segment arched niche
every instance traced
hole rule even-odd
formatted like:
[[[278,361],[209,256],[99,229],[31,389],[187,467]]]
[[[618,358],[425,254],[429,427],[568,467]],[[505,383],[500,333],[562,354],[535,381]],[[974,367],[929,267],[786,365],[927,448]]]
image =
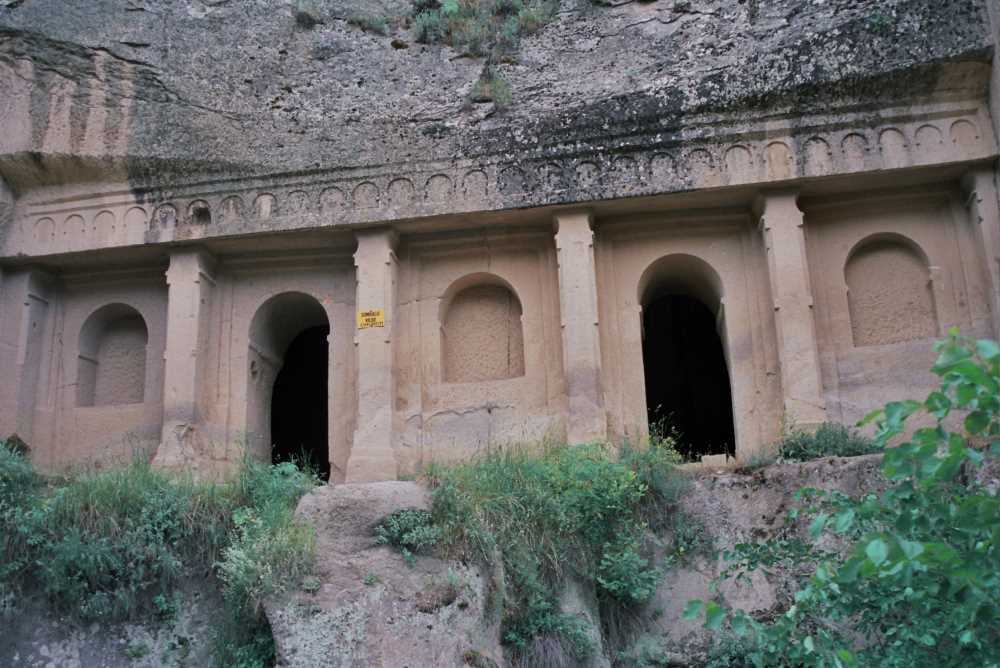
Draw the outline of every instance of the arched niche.
[[[316,298],[302,292],[286,292],[270,298],[259,307],[250,323],[248,356],[247,433],[254,455],[277,462],[297,456],[308,459],[327,477],[330,469],[328,446],[328,402],[329,319],[325,309]]]
[[[522,305],[516,293],[508,283],[498,276],[487,273],[478,273],[461,278],[451,285],[442,298],[440,316],[442,348],[442,373],[445,382],[453,383],[490,381],[519,377],[525,374]]]
[[[637,297],[642,308],[642,348],[647,414],[651,432],[679,432],[678,446],[684,456],[695,459],[706,455],[735,454],[736,437],[733,416],[733,397],[727,356],[723,306],[723,285],[718,273],[702,259],[688,254],[675,254],[661,258],[650,265],[640,278]]]
[[[141,314],[133,307],[120,303],[104,305],[92,313],[81,327],[78,345],[77,384],[77,405],[85,407],[135,404],[144,402],[147,359],[148,327]]]
[[[848,301],[854,347],[860,347],[890,344],[938,336],[939,330],[928,258],[918,245],[906,237],[896,234],[876,234],[863,239],[850,252],[844,268],[844,276],[848,291]]]

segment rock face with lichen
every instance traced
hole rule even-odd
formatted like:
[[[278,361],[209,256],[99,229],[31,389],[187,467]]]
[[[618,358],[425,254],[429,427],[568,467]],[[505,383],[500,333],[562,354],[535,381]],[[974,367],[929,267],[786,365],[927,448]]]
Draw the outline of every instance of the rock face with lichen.
[[[691,187],[683,172],[655,184],[638,155],[725,133],[759,118],[822,112],[834,102],[876,108],[881,100],[916,100],[932,91],[983,85],[975,67],[987,67],[991,42],[981,0],[746,0],[668,0],[596,4],[589,0],[563,0],[555,20],[522,41],[515,61],[496,66],[510,86],[513,101],[505,111],[469,101],[483,63],[446,46],[417,44],[407,24],[413,7],[406,0],[359,0],[313,3],[316,22],[296,20],[297,5],[292,2],[187,0],[96,0],[68,5],[50,0],[29,0],[0,6],[0,82],[6,93],[0,106],[8,130],[0,139],[0,173],[17,189],[35,184],[104,178],[125,179],[133,187],[162,189],[212,175],[245,178],[256,175],[350,168],[419,175],[427,164],[498,164],[497,191],[488,208],[557,203]],[[350,21],[358,15],[389,17],[389,35],[365,32]],[[452,188],[480,188],[475,178]]]

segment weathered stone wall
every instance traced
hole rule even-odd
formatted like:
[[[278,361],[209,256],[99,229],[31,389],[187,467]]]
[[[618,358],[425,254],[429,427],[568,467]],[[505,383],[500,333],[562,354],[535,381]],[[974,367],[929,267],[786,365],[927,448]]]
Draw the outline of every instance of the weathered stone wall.
[[[75,5],[35,0],[0,4],[0,367],[0,435],[16,431],[29,442],[40,465],[55,468],[156,450],[156,463],[219,475],[233,466],[243,445],[264,458],[270,446],[271,391],[289,341],[306,327],[329,324],[328,436],[333,480],[392,479],[431,461],[466,457],[490,443],[551,438],[579,441],[646,437],[648,424],[641,324],[651,287],[697,298],[714,314],[731,379],[737,455],[746,458],[772,443],[784,422],[851,421],[886,399],[925,393],[932,339],[956,325],[973,335],[996,335],[1000,324],[1000,207],[997,196],[992,15],[984,0],[682,1],[597,5],[587,0],[564,0],[554,21],[522,41],[517,61],[498,65],[514,96],[508,109],[468,101],[484,64],[446,46],[417,44],[401,19],[387,36],[365,33],[346,20],[359,12],[404,17],[411,6],[402,0],[318,2],[321,23],[307,29],[295,23],[291,3],[101,0]],[[82,356],[100,357],[79,347],[85,318],[113,303],[135,308],[147,328],[142,393],[100,390],[108,399],[79,402]],[[358,313],[380,313],[380,325],[359,327]]]

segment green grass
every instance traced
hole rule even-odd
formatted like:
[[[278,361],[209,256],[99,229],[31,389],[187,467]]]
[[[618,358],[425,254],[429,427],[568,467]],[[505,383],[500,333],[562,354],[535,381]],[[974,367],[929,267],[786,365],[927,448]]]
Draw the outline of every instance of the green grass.
[[[56,608],[87,622],[169,617],[180,580],[190,577],[219,578],[228,612],[217,631],[217,661],[219,666],[265,666],[274,650],[259,607],[264,598],[298,582],[311,565],[313,542],[312,530],[294,520],[292,512],[299,498],[316,484],[316,476],[289,463],[271,466],[247,459],[235,479],[221,484],[194,481],[191,476],[164,472],[139,461],[119,468],[84,474],[59,481],[46,481],[33,473],[26,458],[0,443],[0,598],[11,608],[24,585],[42,591]]]
[[[565,577],[576,577],[593,584],[600,600],[603,617],[623,608],[640,606],[652,597],[663,573],[652,561],[646,542],[651,521],[679,511],[675,507],[685,482],[675,467],[680,458],[667,442],[648,448],[618,450],[608,445],[554,446],[495,449],[466,464],[428,471],[433,487],[433,519],[441,534],[441,543],[450,553],[483,558],[487,563],[502,564],[502,578],[495,578],[493,597],[501,611],[502,639],[518,661],[558,650],[566,660],[582,660],[594,650],[593,643],[578,619],[561,613],[558,600]]]
[[[783,461],[802,462],[829,456],[846,457],[880,453],[883,449],[872,440],[842,425],[834,423],[824,423],[813,432],[793,429],[778,445],[778,455]]]

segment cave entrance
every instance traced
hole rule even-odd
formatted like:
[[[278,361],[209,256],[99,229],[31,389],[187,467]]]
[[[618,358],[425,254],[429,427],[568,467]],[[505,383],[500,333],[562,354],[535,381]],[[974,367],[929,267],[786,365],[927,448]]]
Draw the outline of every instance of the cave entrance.
[[[306,328],[292,340],[284,356],[283,363],[274,383],[271,405],[271,419],[272,461],[276,463],[291,460],[308,462],[327,481],[330,475],[328,444],[328,345],[329,325]]]
[[[328,340],[330,324],[325,308],[311,295],[298,292],[286,292],[270,298],[259,307],[250,324],[247,366],[247,442],[251,452],[256,458],[276,463],[292,459],[305,460],[326,480],[330,476],[329,445],[329,363]]]
[[[644,282],[642,318],[643,358],[648,422],[651,431],[677,432],[678,449],[685,458],[696,460],[708,455],[735,455],[735,436],[730,379],[722,336],[721,302],[717,275],[698,258],[683,256],[679,258],[666,258],[665,266],[653,267],[653,274]]]

